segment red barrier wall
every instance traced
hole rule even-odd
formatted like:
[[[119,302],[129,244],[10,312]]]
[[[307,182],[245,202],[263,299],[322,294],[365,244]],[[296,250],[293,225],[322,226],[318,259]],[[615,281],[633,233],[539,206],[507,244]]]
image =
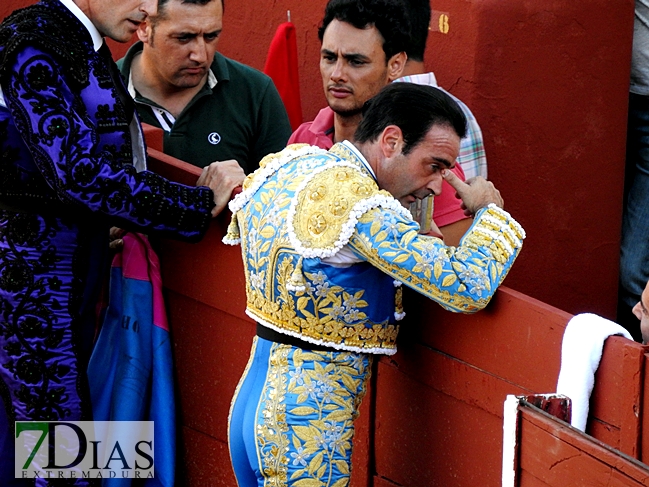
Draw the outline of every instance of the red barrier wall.
[[[405,295],[406,320],[402,324],[398,354],[375,361],[371,386],[363,401],[355,439],[351,487],[414,487],[436,485],[461,487],[501,485],[503,403],[508,394],[524,395],[555,390],[559,370],[562,335],[571,315],[510,289],[501,287],[488,308],[474,315],[451,314],[425,298],[409,291]],[[228,223],[225,216],[216,220],[204,241],[193,245],[164,240],[160,254],[173,335],[180,403],[181,442],[179,464],[180,486],[235,486],[227,452],[227,419],[230,400],[247,359],[255,324],[244,314],[244,286],[239,249],[220,244]],[[617,336],[607,341],[591,401],[591,412],[587,432],[632,457],[647,461],[647,453],[642,451],[649,415],[645,415],[647,385],[645,347]],[[179,175],[176,167],[156,164],[156,169],[170,177]]]
[[[571,428],[564,423],[533,407],[519,406],[518,436],[519,440],[516,451],[516,461],[517,469],[515,487],[551,487],[607,485],[623,487],[648,486],[649,482],[647,476],[649,472],[645,466],[632,458],[621,455],[616,451]]]
[[[474,4],[474,17],[480,20],[475,46],[476,58],[472,105],[485,129],[491,177],[502,190],[508,207],[528,231],[526,247],[507,285],[570,312],[592,311],[614,318],[625,147],[628,79],[633,13],[633,1],[609,2],[602,0],[587,3],[567,1],[548,2],[515,2],[487,1]]]
[[[508,288],[501,288],[487,309],[473,315],[452,314],[421,296],[407,290],[404,301],[407,314],[400,333],[398,354],[375,361],[371,386],[362,406],[354,444],[352,487],[414,487],[436,485],[461,487],[501,485],[503,401],[508,394],[524,395],[555,391],[560,363],[561,341],[569,314]],[[159,250],[173,335],[180,406],[181,445],[178,469],[180,486],[235,486],[227,451],[227,419],[230,400],[247,359],[255,325],[244,313],[245,304],[243,274],[239,247],[224,246],[220,241],[227,228],[227,214],[216,219],[206,238],[196,245],[164,240]],[[649,415],[645,415],[647,382],[645,348],[621,337],[607,339],[591,402],[591,413],[587,432],[628,455],[647,461],[647,453],[642,451]],[[183,164],[150,149],[155,169],[168,177],[192,184],[199,170],[191,166],[192,175],[183,171]]]
[[[576,2],[569,0],[538,1],[524,0],[434,0],[435,11],[426,59],[428,67],[436,72],[440,84],[465,101],[473,109],[483,129],[489,162],[490,177],[503,192],[508,209],[522,222],[529,236],[520,258],[506,284],[572,313],[588,310],[613,318],[616,297],[628,82],[633,14],[633,0]],[[227,0],[220,50],[227,55],[261,69],[276,25],[286,20],[289,9],[297,30],[299,66],[304,120],[310,120],[325,103],[318,70],[319,43],[316,32],[326,2]],[[0,19],[19,6],[31,3],[25,0],[6,0],[0,4]],[[112,43],[117,58],[126,47]]]
[[[578,2],[569,1],[435,0],[436,18],[443,14],[442,31],[430,33],[427,63],[437,73],[440,83],[471,106],[483,128],[490,167],[490,177],[502,191],[509,209],[529,231],[525,247],[506,284],[572,313],[586,310],[612,316],[615,300],[633,2],[629,0]],[[567,315],[512,291],[499,292],[491,309],[472,317],[457,317],[413,295],[399,355],[379,361],[375,376],[374,411],[357,436],[357,445],[376,445],[372,454],[359,449],[354,486],[367,485],[374,475],[374,485],[498,485],[500,408],[504,393],[551,392],[558,369],[558,346]],[[226,222],[219,219],[205,242],[188,248],[171,242],[162,253],[170,314],[175,334],[188,485],[233,485],[225,447],[225,418],[236,380],[244,367],[253,326],[243,313],[242,278],[238,249],[222,249],[218,242]],[[226,0],[225,28],[219,49],[225,54],[261,69],[272,34],[290,8],[297,28],[302,98],[305,119],[311,119],[324,104],[317,67],[319,44],[315,31],[325,2]],[[29,1],[6,0],[0,4],[0,18]],[[514,314],[502,321],[498,309],[528,309],[524,322]],[[422,449],[422,437],[433,447]],[[475,462],[476,450],[483,458]]]

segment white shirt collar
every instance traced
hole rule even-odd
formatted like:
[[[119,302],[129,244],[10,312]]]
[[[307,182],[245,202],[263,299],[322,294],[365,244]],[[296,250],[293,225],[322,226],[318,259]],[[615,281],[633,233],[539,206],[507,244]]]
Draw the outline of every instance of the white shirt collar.
[[[212,90],[217,85],[218,81],[215,75],[212,70],[213,69],[210,69],[208,75],[208,85]]]
[[[95,51],[99,50],[99,49],[103,43],[103,39],[101,35],[97,29],[87,16],[83,12],[74,2],[73,0],[59,0],[63,5],[70,10],[70,11],[84,25],[92,38]]]
[[[357,148],[354,144],[347,140],[340,142],[347,148],[353,152],[364,165],[370,173],[376,181],[376,176],[372,168],[368,162],[362,154]]]

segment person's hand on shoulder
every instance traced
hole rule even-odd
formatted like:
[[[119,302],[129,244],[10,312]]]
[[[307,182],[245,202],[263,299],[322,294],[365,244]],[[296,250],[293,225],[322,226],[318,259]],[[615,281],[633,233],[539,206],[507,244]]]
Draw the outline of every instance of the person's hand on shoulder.
[[[463,181],[455,175],[452,171],[445,169],[442,173],[443,178],[455,189],[457,197],[462,198],[462,207],[466,216],[473,216],[476,212],[492,203],[501,208],[504,208],[504,201],[499,192],[492,183],[479,176]]]
[[[205,167],[196,184],[198,186],[207,186],[213,190],[215,206],[212,211],[212,216],[215,217],[224,209],[230,200],[235,189],[241,186],[245,178],[245,174],[243,170],[236,160],[226,160],[224,161],[216,161]]]

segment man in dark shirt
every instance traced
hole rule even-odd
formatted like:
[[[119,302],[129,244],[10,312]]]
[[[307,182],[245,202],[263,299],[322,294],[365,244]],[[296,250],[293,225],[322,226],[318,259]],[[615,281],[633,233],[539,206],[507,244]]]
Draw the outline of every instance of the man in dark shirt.
[[[202,168],[215,161],[235,160],[247,174],[256,169],[260,160],[266,155],[283,149],[291,133],[291,127],[281,99],[271,79],[259,71],[227,58],[216,51],[223,24],[223,0],[159,0],[158,14],[139,25],[138,34],[140,39],[118,63],[129,87],[142,121],[160,127],[165,131],[164,152]]]

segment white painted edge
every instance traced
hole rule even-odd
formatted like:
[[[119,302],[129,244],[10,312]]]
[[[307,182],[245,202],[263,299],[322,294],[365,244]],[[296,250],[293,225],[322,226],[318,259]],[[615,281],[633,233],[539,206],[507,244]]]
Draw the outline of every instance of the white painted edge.
[[[515,462],[517,446],[518,408],[520,398],[515,395],[507,395],[504,405],[503,426],[503,442],[502,481],[502,487],[515,487],[516,475],[516,466]]]

